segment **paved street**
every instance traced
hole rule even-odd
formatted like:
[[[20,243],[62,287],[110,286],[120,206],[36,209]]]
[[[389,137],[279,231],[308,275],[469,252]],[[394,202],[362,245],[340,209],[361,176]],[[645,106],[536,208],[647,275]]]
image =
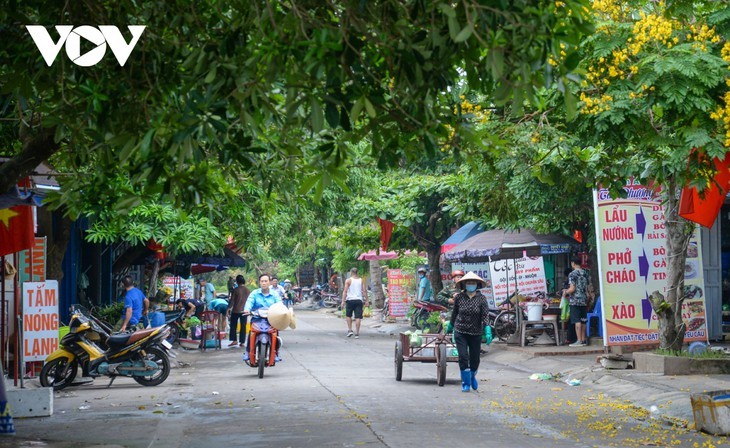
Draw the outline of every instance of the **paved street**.
[[[344,321],[326,312],[298,311],[298,330],[284,332],[283,361],[258,380],[255,369],[242,365],[240,348],[203,352],[180,350],[176,361],[183,362],[163,385],[148,389],[122,378],[107,390],[103,378],[93,385],[70,388],[55,395],[53,417],[15,420],[16,438],[0,441],[0,446],[51,446],[55,447],[104,446],[155,447],[349,447],[362,446],[405,447],[518,446],[522,447],[571,446],[717,446],[728,443],[725,438],[712,437],[670,425],[626,401],[612,399],[599,388],[587,385],[571,387],[561,381],[532,381],[525,370],[490,361],[498,349],[482,357],[480,392],[461,393],[457,364],[449,363],[446,387],[437,387],[435,364],[405,363],[402,382],[395,381],[393,363],[394,336],[367,327],[358,340],[346,338]]]

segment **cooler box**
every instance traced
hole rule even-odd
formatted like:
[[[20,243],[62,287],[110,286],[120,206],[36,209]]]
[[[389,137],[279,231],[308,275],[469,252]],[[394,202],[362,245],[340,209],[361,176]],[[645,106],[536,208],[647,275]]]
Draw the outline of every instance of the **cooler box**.
[[[151,327],[159,327],[165,324],[165,314],[162,312],[152,312],[154,313],[149,313],[148,318],[149,318]]]

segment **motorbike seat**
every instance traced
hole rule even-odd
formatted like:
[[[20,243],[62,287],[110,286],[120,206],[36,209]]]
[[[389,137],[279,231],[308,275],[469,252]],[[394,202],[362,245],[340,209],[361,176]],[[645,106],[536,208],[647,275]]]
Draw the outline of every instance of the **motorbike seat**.
[[[107,342],[109,347],[120,347],[131,344],[137,341],[146,337],[153,332],[158,330],[156,328],[151,328],[153,329],[140,330],[130,334],[119,334],[110,336]]]
[[[110,336],[107,341],[107,345],[110,347],[121,347],[127,345],[128,342],[132,334],[116,334]]]
[[[428,308],[434,311],[448,311],[448,308],[442,305],[435,303],[428,303]]]
[[[433,311],[446,311],[449,309],[437,303],[428,301],[416,300],[413,305],[419,308],[426,308]]]

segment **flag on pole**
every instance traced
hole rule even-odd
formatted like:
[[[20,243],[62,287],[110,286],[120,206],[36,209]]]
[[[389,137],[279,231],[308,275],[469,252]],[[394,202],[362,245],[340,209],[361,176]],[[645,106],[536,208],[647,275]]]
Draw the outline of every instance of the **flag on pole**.
[[[17,206],[0,210],[0,256],[9,254],[31,248],[34,243],[34,235],[33,214],[31,206]]]
[[[713,161],[717,172],[709,187],[705,189],[702,195],[697,191],[697,188],[688,186],[683,189],[681,193],[679,209],[679,216],[708,228],[712,227],[720,211],[725,199],[726,195],[730,189],[730,153],[722,160],[716,157]]]
[[[378,217],[377,220],[380,226],[381,230],[380,238],[382,250],[387,251],[394,226],[394,223],[390,222],[391,221],[384,220]]]

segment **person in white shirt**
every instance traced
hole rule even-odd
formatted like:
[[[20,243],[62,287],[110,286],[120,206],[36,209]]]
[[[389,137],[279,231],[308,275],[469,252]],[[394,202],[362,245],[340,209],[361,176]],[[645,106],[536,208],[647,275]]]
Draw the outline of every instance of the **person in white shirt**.
[[[271,283],[270,287],[271,293],[275,295],[282,301],[285,297],[285,288],[281,285],[280,285],[277,277],[272,275],[271,279]]]
[[[351,275],[346,281],[343,288],[342,301],[341,305],[345,307],[346,313],[346,318],[348,329],[347,337],[353,337],[352,325],[353,315],[355,320],[355,331],[354,335],[356,339],[359,338],[359,333],[364,306],[367,306],[368,302],[365,283],[363,278],[359,277],[357,267],[350,270]]]

